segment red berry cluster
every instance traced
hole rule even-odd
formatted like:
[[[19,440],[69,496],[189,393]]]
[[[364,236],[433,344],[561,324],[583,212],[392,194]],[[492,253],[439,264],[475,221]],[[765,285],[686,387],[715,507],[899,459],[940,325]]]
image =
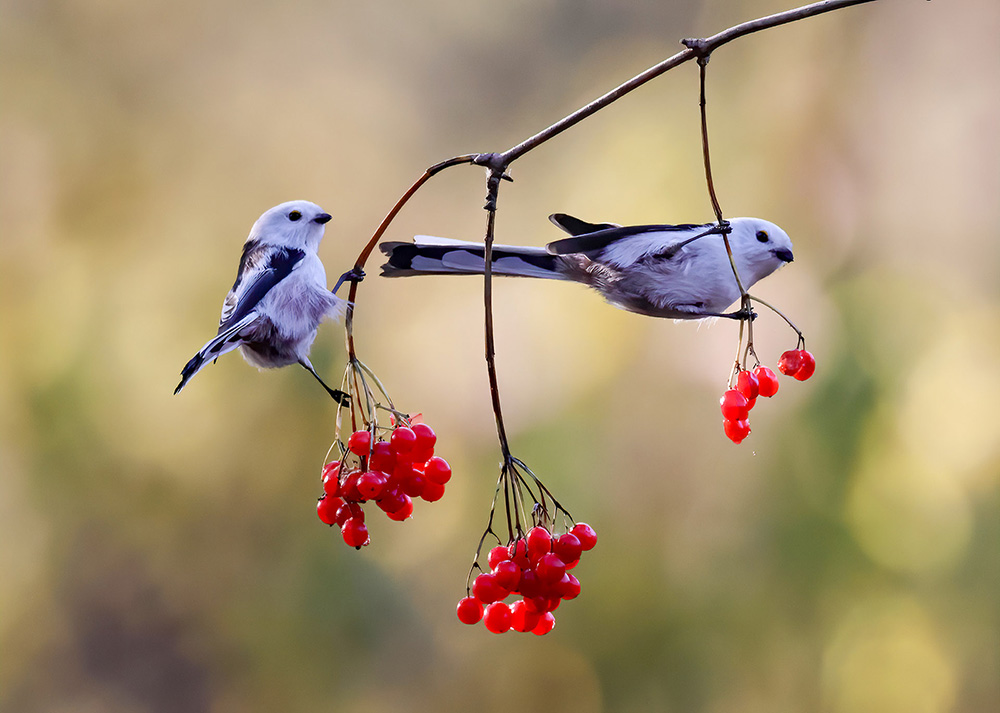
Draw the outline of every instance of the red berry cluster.
[[[464,623],[473,625],[482,620],[486,628],[493,633],[504,633],[510,630],[545,635],[555,626],[554,611],[562,601],[576,598],[580,592],[580,582],[569,571],[578,564],[582,552],[592,549],[598,540],[595,531],[585,523],[576,523],[569,532],[556,536],[543,526],[536,526],[507,546],[499,545],[490,551],[488,558],[491,571],[480,574],[472,584],[471,595],[460,600],[457,606],[457,616]],[[509,605],[504,600],[511,596],[522,597]]]
[[[813,375],[816,365],[815,358],[811,353],[804,349],[797,349],[784,352],[779,359],[778,368],[781,373],[792,377],[800,381],[805,381]]]
[[[362,504],[372,500],[391,520],[404,521],[413,513],[413,498],[419,497],[432,503],[443,496],[446,484],[451,478],[451,468],[444,459],[434,455],[436,436],[433,430],[425,424],[416,424],[411,427],[403,426],[393,429],[388,440],[373,439],[371,430],[357,430],[349,437],[344,460],[327,463],[323,471],[324,495],[318,500],[317,513],[323,523],[340,526],[344,542],[358,549],[370,542]]]
[[[741,369],[738,374],[735,387],[726,391],[720,401],[721,410],[724,418],[723,426],[726,436],[735,443],[740,443],[750,434],[749,413],[754,406],[758,396],[771,397],[778,391],[779,383],[772,369],[758,365],[753,371]],[[800,381],[808,379],[815,372],[815,360],[811,353],[803,349],[797,349],[784,352],[779,359],[778,368],[783,374],[792,376]]]

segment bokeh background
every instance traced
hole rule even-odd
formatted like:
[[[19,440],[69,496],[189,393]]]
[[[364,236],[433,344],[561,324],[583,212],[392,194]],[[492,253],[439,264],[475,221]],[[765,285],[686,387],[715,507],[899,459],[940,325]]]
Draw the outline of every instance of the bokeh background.
[[[514,449],[601,539],[578,569],[583,596],[559,609],[556,631],[543,638],[463,627],[453,613],[493,493],[498,456],[482,355],[481,283],[474,279],[381,280],[373,276],[361,286],[356,331],[360,356],[378,372],[402,409],[426,414],[457,473],[445,497],[402,525],[373,517],[373,544],[358,553],[314,517],[319,471],[334,429],[332,404],[302,369],[259,373],[233,354],[200,374],[180,397],[171,396],[181,366],[212,333],[248,227],[263,210],[286,199],[310,198],[335,215],[320,253],[332,277],[346,270],[385,212],[424,167],[460,152],[503,150],[677,50],[678,42],[791,6],[775,0],[633,3],[592,0],[372,2],[175,2],[1,0],[0,22],[0,710],[8,712],[637,711],[900,713],[1000,710],[1000,124],[1000,6],[993,0],[878,2],[759,34],[719,50],[709,68],[709,105],[717,185],[726,214],[769,217],[793,235],[797,260],[755,289],[802,325],[820,365],[811,382],[784,380],[778,396],[754,410],[752,436],[738,448],[723,437],[717,405],[737,346],[735,324],[678,324],[621,313],[578,285],[505,281],[496,285],[499,374]],[[501,194],[498,240],[537,245],[559,236],[545,216],[557,210],[621,223],[709,221],[700,159],[695,66],[686,64],[519,161]],[[458,167],[433,180],[405,210],[386,237],[425,233],[477,240],[484,233],[482,170]],[[336,382],[345,362],[341,326],[324,325],[313,352],[318,369]],[[773,314],[758,319],[758,353],[770,365],[796,340]]]

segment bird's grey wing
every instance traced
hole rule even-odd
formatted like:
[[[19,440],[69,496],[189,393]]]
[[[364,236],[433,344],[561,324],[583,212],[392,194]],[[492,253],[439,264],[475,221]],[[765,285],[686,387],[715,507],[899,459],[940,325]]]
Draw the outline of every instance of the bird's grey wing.
[[[290,274],[293,270],[305,257],[304,251],[294,248],[261,245],[255,241],[249,241],[244,247],[237,278],[224,304],[220,320],[219,333],[224,331],[247,315],[273,287]]]
[[[548,253],[556,255],[563,255],[577,253],[583,253],[593,256],[613,244],[626,238],[649,233],[675,233],[690,232],[706,226],[691,224],[667,225],[649,225],[621,226],[601,229],[594,232],[575,235],[571,237],[549,243],[546,247]]]

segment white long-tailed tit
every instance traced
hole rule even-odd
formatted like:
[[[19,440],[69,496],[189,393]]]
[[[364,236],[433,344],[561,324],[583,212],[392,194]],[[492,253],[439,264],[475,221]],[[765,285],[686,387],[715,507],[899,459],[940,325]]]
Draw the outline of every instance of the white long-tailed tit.
[[[557,279],[579,282],[593,287],[615,306],[644,315],[677,319],[699,319],[709,317],[746,317],[742,312],[723,313],[726,308],[742,297],[718,225],[652,225],[622,226],[608,223],[592,224],[565,214],[553,214],[549,220],[572,236],[540,247],[493,246],[492,271],[494,275]],[[389,259],[382,267],[382,276],[391,277],[437,274],[483,274],[485,262],[483,244],[416,235],[415,242],[387,242],[379,245]],[[729,224],[729,240],[739,277],[746,289],[793,259],[792,244],[786,232],[771,222],[754,218],[733,218]]]
[[[207,364],[233,349],[239,348],[247,362],[260,368],[276,368],[298,363],[309,371],[335,400],[341,402],[346,395],[325,385],[307,358],[320,322],[327,318],[340,319],[348,303],[334,294],[344,279],[361,280],[362,274],[346,273],[331,292],[327,287],[325,269],[316,252],[331,216],[314,203],[300,200],[283,203],[263,213],[253,226],[244,244],[236,280],[224,301],[217,334],[183,367],[181,380],[174,393],[179,393],[191,378]]]

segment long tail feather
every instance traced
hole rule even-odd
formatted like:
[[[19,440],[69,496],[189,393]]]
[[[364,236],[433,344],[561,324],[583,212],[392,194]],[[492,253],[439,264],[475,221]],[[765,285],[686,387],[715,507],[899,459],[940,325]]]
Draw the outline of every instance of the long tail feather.
[[[388,256],[388,260],[382,267],[382,275],[388,277],[399,277],[416,275],[483,274],[485,265],[483,244],[416,235],[415,242],[382,242],[379,247]],[[556,256],[550,255],[542,248],[494,245],[492,259],[494,274],[500,276],[515,276],[551,279],[567,279],[560,271],[561,260]]]
[[[258,317],[256,312],[251,312],[226,330],[217,335],[200,349],[187,363],[181,371],[182,379],[175,389],[174,394],[178,394],[186,385],[190,379],[209,363],[222,355],[239,347],[241,343],[241,331]]]

